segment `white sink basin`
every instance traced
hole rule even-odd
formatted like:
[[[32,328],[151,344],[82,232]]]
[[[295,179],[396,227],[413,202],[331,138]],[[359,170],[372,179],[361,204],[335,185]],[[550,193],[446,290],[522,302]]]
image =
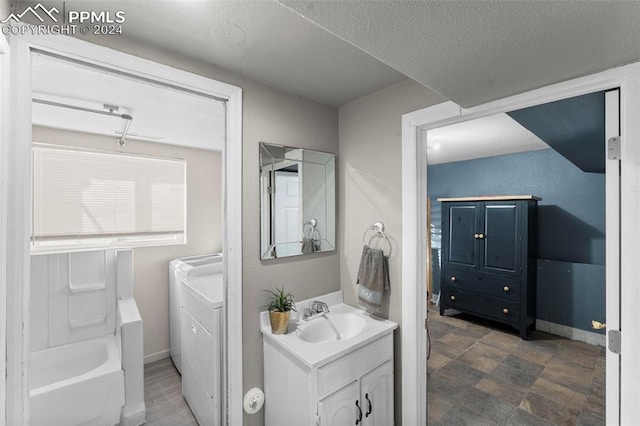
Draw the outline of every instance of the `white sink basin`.
[[[269,319],[269,314],[266,310],[260,314],[260,329],[263,335],[264,345],[274,346],[280,350],[286,352],[308,367],[312,367],[329,362],[381,337],[392,332],[397,328],[397,324],[368,314],[361,310],[343,303],[342,291],[338,291],[312,299],[303,300],[297,303],[297,309],[301,312],[311,307],[314,300],[325,302],[331,310],[326,315],[306,322],[301,315],[293,318],[291,325],[293,330],[289,333],[280,335],[273,335]]]
[[[365,329],[366,323],[364,319],[353,314],[328,314],[324,316],[310,321],[309,324],[302,329],[299,335],[299,339],[309,343],[320,343],[332,341],[345,340],[358,335]]]

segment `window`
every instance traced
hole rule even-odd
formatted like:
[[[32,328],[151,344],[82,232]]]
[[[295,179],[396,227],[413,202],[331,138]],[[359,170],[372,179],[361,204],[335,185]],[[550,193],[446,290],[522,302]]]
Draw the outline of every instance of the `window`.
[[[33,169],[32,186],[32,224],[31,253],[37,254],[111,247],[127,247],[178,244],[186,244],[186,162],[181,159],[158,158],[129,154],[94,151],[61,146],[34,144],[32,152]]]

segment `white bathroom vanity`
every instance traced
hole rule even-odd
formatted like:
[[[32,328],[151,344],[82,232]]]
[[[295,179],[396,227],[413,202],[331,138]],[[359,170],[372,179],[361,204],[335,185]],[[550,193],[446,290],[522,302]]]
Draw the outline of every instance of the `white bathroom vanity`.
[[[298,314],[291,320],[288,333],[283,335],[272,335],[267,311],[261,314],[261,331],[263,335],[264,357],[264,381],[266,401],[265,422],[266,426],[285,425],[306,425],[335,426],[339,425],[388,426],[394,424],[393,393],[393,331],[398,325],[390,321],[374,317],[360,310],[343,303],[341,291],[326,295],[296,303]],[[328,304],[329,312],[309,320],[303,319],[302,312],[311,306],[314,300]]]

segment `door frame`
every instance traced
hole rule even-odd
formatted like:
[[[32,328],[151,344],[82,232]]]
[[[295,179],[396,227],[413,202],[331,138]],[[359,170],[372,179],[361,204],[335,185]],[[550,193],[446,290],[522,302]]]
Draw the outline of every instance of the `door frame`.
[[[36,50],[48,52],[64,58],[92,64],[212,96],[226,100],[226,138],[223,156],[223,203],[224,207],[223,246],[225,260],[226,308],[226,332],[224,336],[226,351],[224,384],[227,392],[225,424],[242,425],[243,418],[242,399],[242,222],[242,89],[234,86],[74,38],[62,36],[34,36],[28,34],[10,37],[11,48],[10,141],[8,156],[8,197],[7,272],[7,315],[7,423],[12,424],[29,424],[28,370],[29,338],[22,332],[29,329],[29,286],[21,284],[29,282],[30,264],[29,252],[30,194],[31,98],[31,51]]]
[[[606,255],[605,263],[606,267],[605,283],[618,283],[618,286],[606,284],[606,305],[605,310],[607,329],[621,330],[620,317],[620,229],[620,203],[621,199],[620,184],[620,173],[621,167],[620,160],[613,160],[608,158],[608,147],[605,143],[605,187],[606,227],[605,231],[606,241],[605,245]],[[607,350],[605,363],[607,372],[605,381],[606,391],[606,424],[614,424],[619,423],[620,415],[620,355]],[[605,139],[620,135],[620,90],[613,90],[605,93]],[[618,265],[614,269],[609,265]],[[613,371],[618,374],[609,374]]]
[[[9,106],[8,98],[10,70],[9,44],[4,36],[0,35],[0,235],[6,235],[7,229],[7,186],[9,134],[8,130],[9,124]],[[0,425],[4,425],[6,420],[6,328],[6,249],[6,238],[0,238],[0,379]]]
[[[636,63],[545,87],[466,109],[450,101],[402,115],[402,236],[402,248],[404,255],[402,261],[402,331],[401,335],[402,357],[402,394],[406,396],[402,403],[402,419],[408,424],[427,425],[426,380],[426,293],[426,244],[426,231],[427,130],[435,128],[603,90],[620,88],[620,128],[622,139],[621,216],[621,266],[620,275],[621,301],[620,305],[621,321],[625,328],[620,345],[625,356],[621,357],[620,410],[620,419],[614,423],[630,424],[637,420],[635,403],[640,399],[640,367],[633,361],[640,358],[640,340],[632,337],[640,334],[640,310],[633,306],[640,298],[640,286],[634,286],[637,274],[635,268],[640,252],[637,242],[640,238],[640,197],[640,143],[631,143],[640,139],[640,71],[640,64]]]

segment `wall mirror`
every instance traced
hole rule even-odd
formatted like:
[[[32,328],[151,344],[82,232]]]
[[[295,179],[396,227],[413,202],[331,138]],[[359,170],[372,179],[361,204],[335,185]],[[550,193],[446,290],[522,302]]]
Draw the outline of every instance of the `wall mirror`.
[[[263,260],[335,250],[335,203],[335,155],[307,149],[295,148],[260,142],[260,166],[261,256]]]

